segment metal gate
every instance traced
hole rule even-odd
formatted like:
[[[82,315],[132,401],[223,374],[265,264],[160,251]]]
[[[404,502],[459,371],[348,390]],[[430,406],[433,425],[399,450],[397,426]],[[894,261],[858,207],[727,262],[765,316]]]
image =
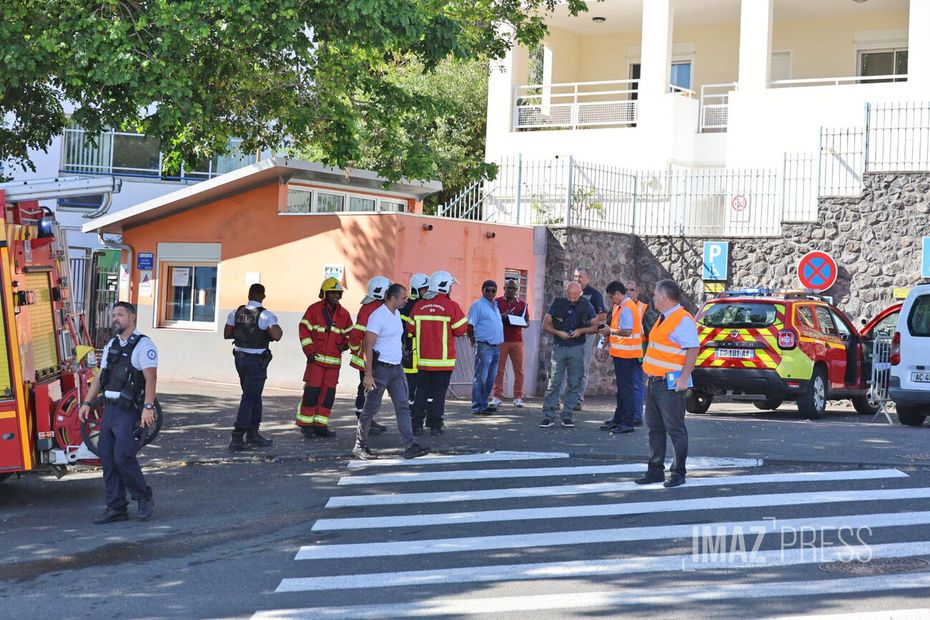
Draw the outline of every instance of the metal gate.
[[[84,313],[87,309],[85,304],[87,300],[88,294],[89,275],[92,261],[89,253],[82,256],[72,256],[69,258],[70,276],[70,291],[72,303],[72,312],[79,313]]]
[[[85,305],[89,331],[95,348],[100,350],[107,343],[111,335],[109,314],[113,304],[118,301],[119,293],[120,261],[121,250],[96,250],[93,255],[91,262],[90,281],[88,288],[88,297]]]
[[[870,385],[868,396],[870,404],[877,406],[878,410],[872,419],[873,423],[883,414],[890,424],[895,423],[887,409],[889,380],[890,379],[892,338],[887,336],[877,336],[874,341],[872,353],[872,368]]]
[[[456,364],[451,377],[448,393],[455,399],[461,399],[456,389],[457,388],[465,394],[465,398],[471,399],[471,387],[473,383],[474,375],[474,364],[475,348],[466,336],[461,336],[456,339],[455,345],[456,351]]]

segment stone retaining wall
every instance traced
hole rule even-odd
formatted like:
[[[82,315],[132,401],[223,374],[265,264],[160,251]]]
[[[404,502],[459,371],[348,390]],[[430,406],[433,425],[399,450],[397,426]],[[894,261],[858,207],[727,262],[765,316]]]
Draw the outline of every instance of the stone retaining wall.
[[[818,223],[784,223],[781,238],[721,238],[635,237],[630,235],[569,228],[549,230],[546,257],[545,304],[560,294],[578,265],[590,269],[593,284],[603,291],[610,280],[637,279],[645,301],[651,302],[651,289],[660,278],[671,278],[682,284],[686,307],[693,311],[707,298],[701,278],[704,241],[729,241],[730,265],[728,286],[800,287],[796,273],[798,259],[810,250],[828,251],[839,264],[838,282],[826,294],[833,296],[835,303],[855,321],[873,316],[893,302],[892,288],[911,286],[921,280],[922,237],[930,236],[930,174],[920,173],[866,175],[863,194],[857,197],[821,199]],[[612,365],[593,362],[588,385],[588,394],[609,394],[615,392]],[[537,377],[540,396],[547,384],[551,337],[541,338]]]

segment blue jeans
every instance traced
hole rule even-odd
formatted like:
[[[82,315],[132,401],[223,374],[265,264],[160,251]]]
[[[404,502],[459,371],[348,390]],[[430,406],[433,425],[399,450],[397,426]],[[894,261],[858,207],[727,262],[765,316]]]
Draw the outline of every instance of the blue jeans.
[[[267,377],[267,370],[262,355],[234,352],[235,366],[240,379],[242,394],[234,427],[234,432],[258,431],[262,416],[262,393]]]
[[[498,345],[492,345],[481,341],[476,342],[472,399],[471,408],[473,412],[488,410],[488,398],[492,391],[498,370],[500,353]]]
[[[552,352],[552,356],[549,382],[544,399],[543,414],[545,418],[554,418],[555,411],[559,401],[559,395],[563,382],[567,383],[561,413],[562,419],[571,419],[573,409],[580,403],[583,377],[584,373],[584,346],[577,346],[565,347],[554,345]]]
[[[637,360],[637,370],[634,374],[633,379],[634,407],[634,422],[643,422],[645,397],[644,375],[641,366],[641,360]]]

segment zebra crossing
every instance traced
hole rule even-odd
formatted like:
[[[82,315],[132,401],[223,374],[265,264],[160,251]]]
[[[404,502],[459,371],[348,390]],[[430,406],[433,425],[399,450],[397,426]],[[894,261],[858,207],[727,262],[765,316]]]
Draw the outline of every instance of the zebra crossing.
[[[888,591],[930,594],[930,572],[923,570],[902,574],[871,574],[861,569],[870,563],[930,557],[930,488],[917,485],[909,474],[895,468],[759,471],[765,464],[757,459],[690,458],[688,485],[674,489],[632,483],[645,470],[642,464],[596,464],[561,453],[493,453],[406,460],[353,461],[308,533],[308,541],[296,553],[293,574],[282,579],[270,598],[275,608],[256,612],[253,618],[382,618],[469,615],[546,616],[628,613],[660,607],[664,610],[714,609],[717,616],[738,608],[733,617],[784,615],[795,609],[768,605],[786,600],[881,596]],[[842,571],[847,565],[859,569],[850,576]],[[925,540],[911,539],[923,527]]]

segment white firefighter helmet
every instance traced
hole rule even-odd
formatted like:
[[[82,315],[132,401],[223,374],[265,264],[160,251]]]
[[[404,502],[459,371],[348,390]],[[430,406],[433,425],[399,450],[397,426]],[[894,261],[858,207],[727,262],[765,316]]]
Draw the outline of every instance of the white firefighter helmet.
[[[409,282],[409,287],[411,295],[417,295],[421,288],[428,287],[430,278],[426,273],[418,272],[412,275]]]
[[[387,277],[381,276],[377,276],[370,279],[367,286],[367,293],[365,297],[362,301],[363,305],[375,300],[383,300],[388,288],[391,284],[391,282]]]
[[[452,274],[446,271],[437,271],[432,274],[429,279],[428,290],[430,293],[439,294],[449,294],[450,291],[453,284],[457,283]]]

